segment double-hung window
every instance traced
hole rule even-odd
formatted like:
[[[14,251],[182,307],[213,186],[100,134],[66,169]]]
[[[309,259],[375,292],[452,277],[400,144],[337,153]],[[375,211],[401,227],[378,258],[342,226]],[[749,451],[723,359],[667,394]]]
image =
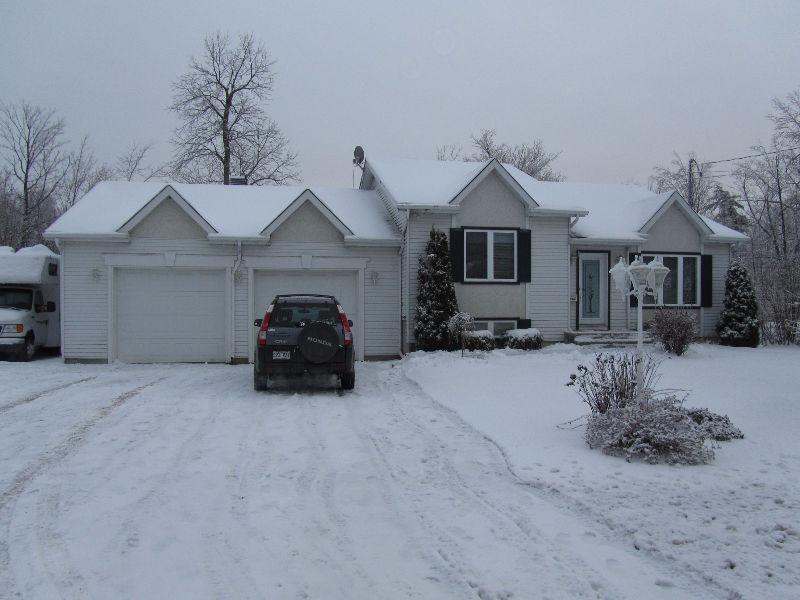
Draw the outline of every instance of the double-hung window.
[[[475,230],[465,229],[464,234],[464,281],[509,282],[515,282],[517,278],[517,232],[513,230]]]
[[[517,325],[516,320],[496,320],[476,319],[474,322],[474,331],[481,331],[488,330],[495,336],[501,336],[508,332],[509,330],[516,329]]]
[[[661,259],[662,263],[670,270],[664,282],[662,297],[662,302],[658,303],[652,296],[647,296],[644,305],[685,306],[699,306],[701,302],[700,297],[700,255],[670,255],[666,254],[652,255],[643,254],[644,263],[649,263],[657,257]]]

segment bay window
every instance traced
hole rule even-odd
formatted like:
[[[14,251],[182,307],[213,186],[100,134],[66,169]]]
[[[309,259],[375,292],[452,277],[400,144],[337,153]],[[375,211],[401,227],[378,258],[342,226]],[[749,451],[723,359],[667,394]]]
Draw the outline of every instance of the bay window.
[[[465,229],[464,234],[464,281],[513,282],[517,280],[517,232],[513,230],[475,230]]]
[[[670,271],[664,281],[661,304],[651,296],[646,296],[644,305],[682,306],[700,306],[700,255],[669,255],[665,254],[651,255],[643,254],[644,263],[648,263],[658,257]]]

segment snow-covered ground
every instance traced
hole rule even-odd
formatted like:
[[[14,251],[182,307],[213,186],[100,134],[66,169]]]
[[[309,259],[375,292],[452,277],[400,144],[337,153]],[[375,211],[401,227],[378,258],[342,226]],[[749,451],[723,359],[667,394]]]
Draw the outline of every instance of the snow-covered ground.
[[[699,467],[633,464],[590,450],[583,440],[583,429],[565,430],[555,426],[587,412],[578,395],[565,385],[578,362],[588,364],[594,356],[591,350],[568,345],[555,345],[537,353],[498,351],[463,357],[454,354],[414,355],[404,361],[404,369],[428,394],[496,442],[507,458],[512,471],[559,507],[596,524],[602,534],[697,582],[698,589],[720,597],[769,598],[800,598],[800,392],[797,385],[800,356],[799,348],[736,349],[696,343],[682,358],[654,352],[661,363],[661,388],[681,388],[690,393],[687,406],[705,407],[728,416],[744,431],[746,439],[718,444],[714,463]]]
[[[747,598],[789,598],[798,584],[798,408],[793,396],[800,351],[780,349],[739,350],[697,346],[685,357],[664,362],[664,385],[693,388],[693,402],[730,415],[748,438],[722,445],[712,466],[682,468],[631,464],[587,450],[578,431],[562,431],[555,424],[583,413],[578,397],[563,385],[576,362],[592,355],[563,345],[531,353],[501,351],[462,358],[457,354],[416,354],[399,362],[359,364],[356,391],[344,394],[324,385],[282,386],[268,394],[253,393],[250,367],[218,365],[64,365],[56,358],[0,366],[0,598],[96,597],[101,598],[730,598],[732,589]]]

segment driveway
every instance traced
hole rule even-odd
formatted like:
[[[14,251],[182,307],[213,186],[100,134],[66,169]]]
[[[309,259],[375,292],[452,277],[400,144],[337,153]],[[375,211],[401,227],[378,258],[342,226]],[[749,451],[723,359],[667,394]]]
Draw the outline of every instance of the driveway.
[[[136,366],[64,365],[56,358],[26,364],[0,363],[4,391],[0,400],[0,596],[7,598],[83,597],[106,598],[685,598],[694,585],[607,536],[602,524],[588,522],[546,492],[516,479],[495,443],[438,403],[403,374],[403,363],[359,363],[355,392],[345,394],[322,385],[285,386],[266,394],[253,392],[251,367],[219,365]]]

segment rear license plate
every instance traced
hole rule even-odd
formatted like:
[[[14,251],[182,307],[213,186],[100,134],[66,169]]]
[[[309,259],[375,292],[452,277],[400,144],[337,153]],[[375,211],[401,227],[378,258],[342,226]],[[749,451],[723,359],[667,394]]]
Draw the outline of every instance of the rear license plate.
[[[272,356],[273,360],[286,360],[290,359],[290,350],[281,350],[279,351],[273,351]]]

